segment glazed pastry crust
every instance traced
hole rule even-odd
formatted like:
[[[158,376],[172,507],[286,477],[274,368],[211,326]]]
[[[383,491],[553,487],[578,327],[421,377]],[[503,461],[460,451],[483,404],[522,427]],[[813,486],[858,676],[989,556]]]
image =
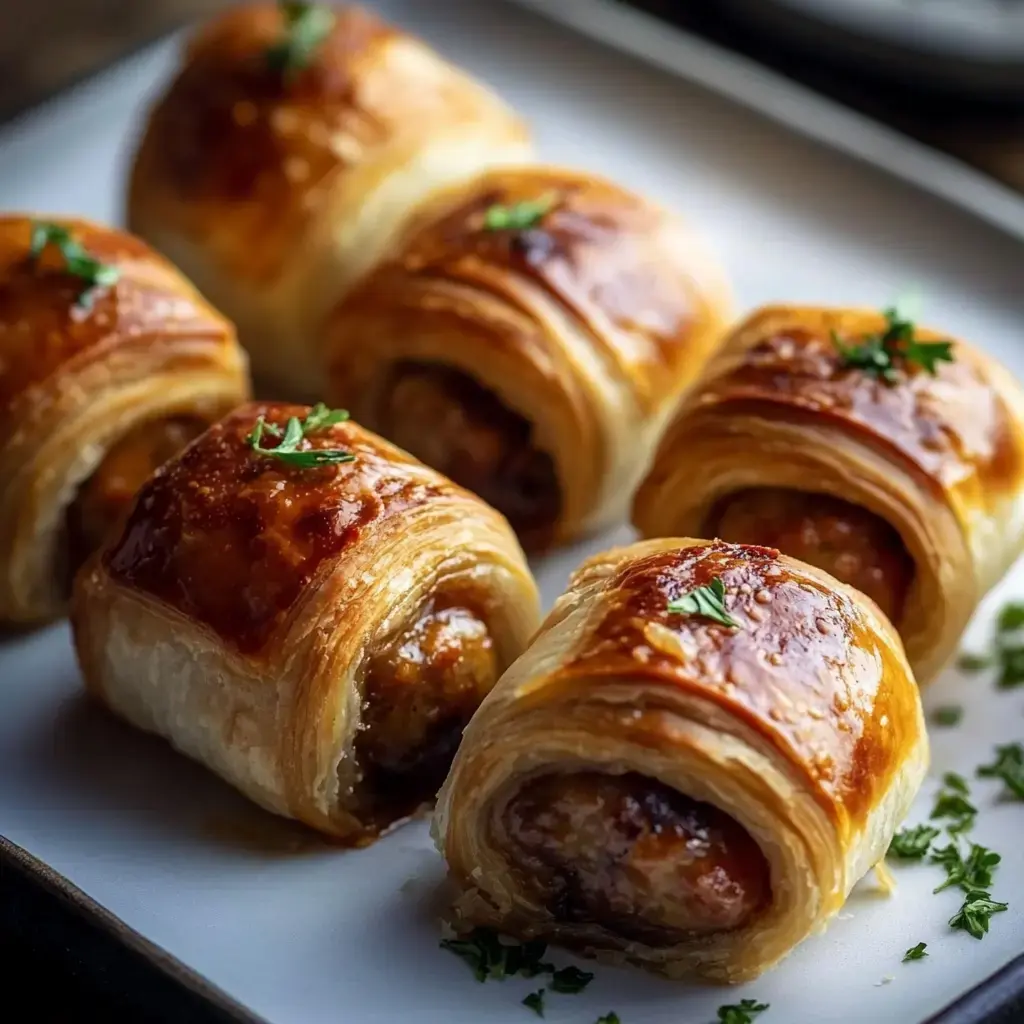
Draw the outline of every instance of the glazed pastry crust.
[[[488,925],[522,938],[542,936],[615,961],[627,960],[675,977],[697,973],[711,980],[737,982],[758,976],[836,913],[856,881],[881,858],[926,774],[928,751],[918,692],[895,630],[860,593],[771,549],[687,539],[647,541],[597,556],[579,569],[525,654],[509,669],[473,719],[439,799],[434,833],[461,894],[455,909],[457,926]],[[503,822],[504,809],[525,784],[541,775],[576,771],[641,774],[727,813],[755,839],[770,866],[771,905],[742,927],[653,944],[628,940],[600,923],[559,921],[513,864]],[[702,617],[670,614],[666,604],[717,577],[726,585],[726,606],[740,629],[727,629]]]
[[[120,271],[115,284],[93,291],[89,309],[78,302],[86,283],[64,271],[63,259],[48,248],[37,265],[29,259],[32,219],[9,214],[0,220],[0,622],[36,623],[61,615],[67,599],[65,514],[78,489],[118,441],[146,421],[182,416],[211,422],[248,397],[247,363],[231,327],[168,262],[130,235],[81,220],[58,220],[89,254]]]
[[[869,311],[778,306],[760,310],[735,330],[665,432],[653,465],[635,500],[633,518],[644,537],[703,532],[718,500],[744,488],[779,487],[830,494],[877,514],[898,532],[915,565],[914,579],[898,626],[919,683],[930,681],[955,651],[961,634],[981,598],[1014,562],[1024,542],[1024,393],[997,362],[955,339],[953,363],[939,363],[936,377],[920,371],[901,372],[893,385],[844,368],[831,333],[851,343],[885,327],[880,313]],[[947,340],[949,335],[919,328],[914,336],[923,341]]]
[[[152,111],[134,164],[128,201],[129,225],[182,266],[208,297],[238,324],[240,336],[252,354],[254,372],[291,396],[322,397],[319,321],[353,281],[385,252],[404,217],[432,188],[471,176],[486,166],[523,160],[531,153],[527,130],[511,110],[483,86],[448,64],[424,45],[355,6],[338,9],[334,27],[305,68],[284,77],[267,60],[267,51],[281,40],[284,25],[278,5],[257,2],[232,9],[206,24],[189,44],[179,74]]]
[[[728,325],[731,298],[723,273],[698,239],[674,217],[645,200],[593,175],[557,168],[535,167],[490,172],[467,185],[440,191],[423,204],[386,261],[374,270],[332,314],[327,328],[332,393],[372,426],[379,417],[395,372],[408,362],[460,370],[532,425],[532,442],[555,461],[562,507],[548,539],[556,543],[621,518],[673,401],[693,382]],[[492,230],[487,225],[487,210],[547,199],[554,205],[537,223],[524,230]]]
[[[211,768],[261,805],[351,843],[368,842],[393,822],[360,802],[361,772],[353,751],[363,723],[363,680],[371,661],[413,622],[438,592],[468,594],[490,632],[499,673],[520,653],[538,620],[538,594],[514,537],[502,518],[472,496],[352,422],[320,430],[302,443],[309,448],[343,448],[356,456],[350,463],[300,469],[253,451],[245,441],[260,415],[277,424],[308,412],[304,407],[247,405],[222,420],[152,478],[141,493],[123,533],[85,568],[76,582],[72,614],[77,652],[88,689],[132,724],[168,738],[176,747]]]

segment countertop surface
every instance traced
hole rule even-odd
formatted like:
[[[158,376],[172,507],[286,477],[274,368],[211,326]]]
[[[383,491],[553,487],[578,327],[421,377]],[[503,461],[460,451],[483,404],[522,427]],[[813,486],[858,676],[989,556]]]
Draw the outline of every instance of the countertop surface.
[[[177,27],[228,6],[227,0],[21,0],[9,0],[0,4],[0,117],[8,117],[118,58],[126,52]]]

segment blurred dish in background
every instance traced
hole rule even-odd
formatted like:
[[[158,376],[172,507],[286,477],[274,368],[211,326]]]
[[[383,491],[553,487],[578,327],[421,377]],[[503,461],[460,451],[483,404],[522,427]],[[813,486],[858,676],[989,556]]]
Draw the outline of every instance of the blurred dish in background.
[[[724,6],[780,38],[814,46],[831,57],[855,64],[862,73],[880,74],[918,88],[936,89],[995,99],[1024,101],[1024,3],[1019,0],[724,0]]]

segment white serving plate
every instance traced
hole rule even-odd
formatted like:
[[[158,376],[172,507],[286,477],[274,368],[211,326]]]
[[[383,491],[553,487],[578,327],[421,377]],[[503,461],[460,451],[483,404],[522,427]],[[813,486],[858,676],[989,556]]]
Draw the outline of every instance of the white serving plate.
[[[0,642],[0,832],[70,880],[132,927],[273,1024],[417,1021],[426,1024],[524,1024],[533,1017],[519,1002],[538,983],[525,980],[477,986],[463,963],[437,948],[443,867],[421,823],[404,829],[365,851],[341,852],[264,813],[155,738],[135,733],[84,700],[64,625]],[[1024,377],[1024,280],[1020,245],[963,212],[787,131],[729,102],[506,5],[460,0],[381,0],[380,10],[488,80],[533,120],[546,158],[599,170],[682,211],[701,224],[732,272],[743,308],[775,299],[882,305],[907,289],[922,293],[928,320],[980,343]],[[1000,968],[1024,946],[1024,805],[995,803],[995,783],[975,786],[981,811],[975,836],[1005,856],[993,892],[1012,903],[981,943],[945,927],[960,900],[952,891],[933,897],[937,868],[898,870],[898,893],[886,900],[866,881],[833,925],[756,983],[730,990],[656,980],[638,972],[602,968],[583,995],[549,998],[548,1021],[586,1024],[614,1009],[625,1024],[705,1024],[721,1004],[752,996],[773,1006],[757,1024],[919,1024]],[[131,127],[145,96],[159,86],[173,64],[173,41],[152,48],[8,128],[0,139],[0,195],[4,206],[118,219]],[[935,769],[971,773],[996,743],[1024,739],[1024,690],[999,693],[987,679],[949,674],[926,697],[930,706],[954,701],[968,706],[960,728],[933,732]],[[624,527],[540,562],[536,568],[548,604],[584,555],[631,536]],[[1024,595],[1024,567],[1020,567],[984,607],[973,628],[980,643],[992,611],[1007,594]],[[904,950],[923,939],[931,956],[921,963],[900,964]],[[930,780],[911,818],[923,820],[937,785]]]

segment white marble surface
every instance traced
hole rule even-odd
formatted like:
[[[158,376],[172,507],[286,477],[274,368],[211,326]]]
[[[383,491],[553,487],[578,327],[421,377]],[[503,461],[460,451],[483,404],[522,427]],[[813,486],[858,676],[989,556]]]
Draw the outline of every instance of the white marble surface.
[[[475,984],[464,965],[437,948],[438,885],[443,869],[421,826],[406,829],[364,852],[344,853],[326,848],[248,805],[225,786],[154,739],[136,734],[83,701],[64,626],[0,641],[0,832],[57,869],[135,928],[275,1024],[418,1021],[427,1024],[522,1024],[532,1018],[519,1001],[535,983]],[[1020,246],[961,212],[794,136],[723,100],[552,27],[528,12],[472,0],[388,0],[379,7],[488,79],[532,117],[548,158],[598,169],[678,208],[700,223],[731,269],[743,306],[776,299],[881,304],[909,288],[922,292],[928,320],[978,341],[1024,377],[1024,285]],[[976,836],[1004,854],[994,893],[1012,904],[982,943],[945,927],[959,900],[952,891],[933,897],[936,868],[900,869],[898,894],[883,900],[866,884],[830,928],[757,983],[730,991],[656,981],[636,972],[601,969],[585,994],[549,1000],[548,1021],[585,1024],[614,1008],[625,1024],[705,1024],[721,1003],[753,996],[773,1005],[764,1024],[834,1024],[871,1019],[876,1024],[916,1024],[1007,962],[1024,944],[1024,805],[995,804],[993,783],[977,786],[981,813]],[[116,219],[128,134],[142,98],[169,71],[170,49],[161,45],[16,125],[0,139],[0,204]],[[927,695],[930,706],[955,700],[968,706],[961,727],[934,733],[935,770],[972,771],[995,743],[1024,738],[1024,690],[999,694],[986,679],[950,676]],[[583,554],[628,535],[624,528],[538,566],[545,595],[551,601]],[[930,959],[903,966],[902,952],[921,939],[929,943]],[[1024,595],[1024,568],[1007,581],[1003,592]],[[935,787],[930,781],[911,820],[923,819]]]

